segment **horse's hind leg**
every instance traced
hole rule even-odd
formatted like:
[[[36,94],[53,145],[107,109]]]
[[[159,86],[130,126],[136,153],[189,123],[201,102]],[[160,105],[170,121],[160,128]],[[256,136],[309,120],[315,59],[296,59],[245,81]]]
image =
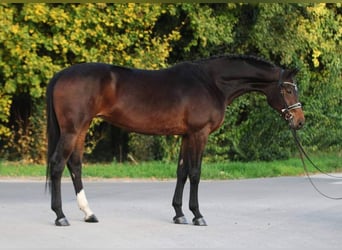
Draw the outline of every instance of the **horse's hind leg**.
[[[68,226],[69,223],[64,214],[62,209],[61,188],[61,180],[66,161],[69,157],[73,149],[76,139],[76,135],[71,133],[66,134],[62,134],[58,142],[56,149],[51,158],[49,163],[50,165],[51,187],[51,209],[55,212],[57,217],[55,223],[58,226]]]
[[[85,214],[85,222],[98,222],[98,220],[90,208],[83,188],[82,178],[82,159],[84,142],[87,129],[84,129],[79,135],[76,143],[75,148],[69,159],[67,163],[68,168],[72,179],[76,194],[78,206]]]

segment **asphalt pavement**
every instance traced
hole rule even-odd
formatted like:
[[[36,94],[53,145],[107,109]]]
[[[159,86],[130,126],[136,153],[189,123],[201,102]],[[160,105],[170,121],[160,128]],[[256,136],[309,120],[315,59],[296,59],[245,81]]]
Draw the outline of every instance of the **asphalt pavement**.
[[[56,248],[60,249],[91,248],[101,249],[106,248],[212,248],[239,249],[275,249],[279,248],[296,249],[342,249],[342,201],[329,200],[316,193],[305,177],[282,177],[274,178],[220,181],[201,181],[199,191],[199,198],[201,211],[208,224],[207,228],[191,225],[178,225],[171,223],[174,212],[171,203],[176,180],[165,181],[135,180],[85,180],[85,189],[90,206],[98,218],[100,223],[90,224],[83,222],[83,213],[78,209],[72,185],[68,179],[63,179],[63,209],[71,225],[67,227],[58,227],[54,225],[55,215],[50,209],[50,196],[44,192],[44,180],[16,179],[0,179],[0,249],[19,248],[31,249]],[[331,195],[342,196],[342,180],[328,178],[316,175],[313,179],[321,190]],[[183,203],[185,215],[190,223],[193,216],[188,209],[189,187],[188,182],[185,189]]]

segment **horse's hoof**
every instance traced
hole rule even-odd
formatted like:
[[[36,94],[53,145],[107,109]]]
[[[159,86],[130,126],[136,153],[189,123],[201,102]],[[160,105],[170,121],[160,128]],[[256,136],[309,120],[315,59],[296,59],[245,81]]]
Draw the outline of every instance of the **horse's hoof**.
[[[194,218],[193,220],[193,224],[197,226],[207,226],[207,224],[203,217],[199,218]]]
[[[187,219],[186,220],[185,216],[180,216],[182,217],[174,217],[173,220],[175,224],[188,224]]]
[[[58,226],[70,226],[69,222],[68,221],[64,216],[63,218],[57,219],[56,218],[55,225]]]
[[[85,222],[91,223],[95,223],[99,222],[96,216],[94,214],[90,216],[86,218],[85,217]]]

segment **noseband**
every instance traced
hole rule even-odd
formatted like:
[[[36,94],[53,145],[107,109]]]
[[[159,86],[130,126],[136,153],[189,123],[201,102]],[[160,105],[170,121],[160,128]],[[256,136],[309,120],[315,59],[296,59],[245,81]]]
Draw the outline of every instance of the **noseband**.
[[[300,102],[290,105],[288,105],[285,99],[284,92],[282,91],[282,87],[285,85],[289,85],[295,88],[296,93],[298,89],[296,84],[292,82],[282,81],[282,77],[284,70],[282,69],[280,74],[279,83],[280,91],[283,98],[284,106],[284,108],[280,110],[283,116],[286,121],[291,121],[293,118],[293,116],[290,110],[301,108],[302,108],[302,106]]]

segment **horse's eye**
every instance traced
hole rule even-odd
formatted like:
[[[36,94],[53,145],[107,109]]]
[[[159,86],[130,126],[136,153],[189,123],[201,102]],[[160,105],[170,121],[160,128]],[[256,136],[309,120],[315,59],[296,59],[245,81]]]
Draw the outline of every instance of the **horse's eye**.
[[[292,94],[293,93],[292,89],[288,88],[287,87],[286,91],[288,94]]]

